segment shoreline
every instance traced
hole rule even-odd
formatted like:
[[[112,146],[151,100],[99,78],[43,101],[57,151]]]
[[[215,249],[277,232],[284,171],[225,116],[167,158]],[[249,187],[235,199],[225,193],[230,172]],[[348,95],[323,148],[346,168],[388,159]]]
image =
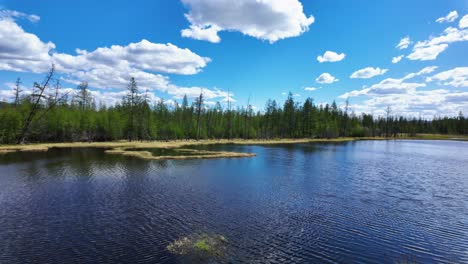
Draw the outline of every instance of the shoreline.
[[[188,146],[225,144],[242,145],[269,145],[292,144],[315,143],[335,143],[365,140],[441,140],[468,141],[468,136],[458,135],[420,134],[414,137],[407,136],[394,138],[378,137],[349,137],[326,139],[310,139],[306,138],[300,139],[240,139],[201,140],[199,141],[193,140],[148,141],[139,141],[89,142],[53,143],[38,143],[22,145],[0,145],[0,155],[3,154],[18,152],[45,152],[52,148],[101,148],[108,149],[104,152],[108,154],[128,156],[151,160],[174,159],[202,159],[225,158],[251,157],[256,155],[252,153],[222,152],[214,151],[199,151],[199,155],[153,156],[149,151],[135,151],[135,149],[161,148],[168,149],[177,149]],[[131,152],[127,149],[133,149]]]

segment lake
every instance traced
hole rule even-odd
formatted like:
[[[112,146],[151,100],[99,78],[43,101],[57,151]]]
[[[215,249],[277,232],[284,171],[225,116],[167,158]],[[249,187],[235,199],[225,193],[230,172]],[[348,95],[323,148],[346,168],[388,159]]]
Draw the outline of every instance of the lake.
[[[0,263],[189,263],[186,257],[173,255],[166,247],[175,240],[195,234],[209,233],[223,235],[227,240],[225,256],[217,262],[244,263],[468,263],[468,142],[442,141],[402,141],[359,141],[355,142],[261,146],[243,146],[231,145],[200,147],[206,149],[257,153],[256,157],[232,159],[152,161],[105,154],[103,149],[54,149],[41,153],[13,153],[0,156]]]

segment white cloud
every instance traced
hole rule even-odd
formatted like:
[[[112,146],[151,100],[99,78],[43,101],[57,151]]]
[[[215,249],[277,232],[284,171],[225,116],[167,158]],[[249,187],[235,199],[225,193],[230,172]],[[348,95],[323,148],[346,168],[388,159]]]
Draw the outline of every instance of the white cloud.
[[[320,63],[327,62],[338,62],[344,59],[347,56],[343,53],[339,54],[335,52],[331,51],[326,51],[323,56],[318,56],[317,59]]]
[[[33,23],[36,23],[40,21],[40,17],[37,15],[32,14],[32,15],[27,14],[20,12],[12,10],[1,9],[0,7],[0,20],[6,20],[23,19],[23,18],[28,20]]]
[[[432,37],[427,40],[418,42],[414,45],[413,50],[411,54],[407,56],[408,59],[413,60],[433,60],[437,58],[439,54],[446,50],[450,43],[468,41],[468,29],[464,30],[456,29],[458,28],[448,27],[440,36],[436,37]]]
[[[415,48],[411,54],[407,56],[408,59],[413,60],[422,60],[420,61],[435,60],[438,56],[438,55],[444,51],[448,48],[448,44],[442,44],[438,45],[426,46]]]
[[[392,59],[392,63],[395,64],[401,61],[404,56],[405,55],[399,55],[401,56],[393,57]]]
[[[303,89],[306,91],[315,91],[321,88],[311,87],[307,87]]]
[[[370,90],[369,88],[364,88],[366,89],[357,90],[353,90],[345,93],[339,96],[338,98],[345,99],[352,97],[356,97],[366,95],[368,94]]]
[[[390,106],[394,114],[414,117],[421,116],[425,118],[431,118],[436,115],[441,116],[452,116],[457,115],[459,111],[468,112],[468,92],[453,91],[446,89],[428,89],[427,84],[422,81],[408,82],[408,80],[419,76],[420,78],[435,71],[437,66],[429,66],[415,73],[410,73],[399,79],[389,78],[382,81],[369,87],[363,87],[363,89],[351,91],[338,97],[343,99],[360,96],[360,103],[350,105],[350,109],[356,112],[374,113],[376,115],[383,115],[386,108]],[[457,82],[461,82],[466,76],[467,70],[454,69],[454,71],[434,76],[432,79],[452,82],[458,78]],[[427,87],[423,90],[419,90],[423,87]]]
[[[439,90],[419,91],[409,91],[408,93],[398,94],[390,94],[378,96],[374,96],[366,100],[359,104],[350,105],[350,109],[359,113],[361,112],[372,113],[383,116],[385,109],[389,106],[391,107],[393,114],[414,117],[422,116],[424,118],[431,118],[435,116],[452,116],[457,115],[459,111],[468,112],[468,93],[464,92],[454,92],[443,89],[437,89]]]
[[[466,105],[468,101],[468,92],[456,92],[458,93],[453,93],[448,95],[445,97],[445,101],[449,103],[463,103]],[[466,111],[465,114],[466,116]]]
[[[5,19],[0,21],[0,70],[31,72],[45,72],[50,66],[51,60],[49,53],[55,48],[55,44],[51,42],[45,43],[40,40],[37,36],[26,32],[12,20]]]
[[[184,29],[180,32],[183,37],[192,38],[198,40],[205,40],[214,43],[219,43],[222,39],[218,36],[218,32],[222,29],[216,26],[205,26],[203,27],[192,25],[191,24],[189,29]]]
[[[416,73],[410,73],[408,74],[404,77],[401,79],[404,80],[411,79],[417,76],[426,75],[435,71],[438,67],[436,66],[430,66],[423,68],[423,69]]]
[[[5,83],[5,86],[9,87],[6,89],[0,89],[0,102],[7,101],[12,101],[15,95],[14,91],[13,90],[13,84],[11,83]]]
[[[441,23],[453,22],[454,21],[458,18],[459,15],[458,15],[457,11],[451,11],[447,16],[438,18],[436,21],[436,22]]]
[[[322,73],[317,79],[316,77],[316,82],[322,84],[329,84],[340,81],[329,73]]]
[[[463,19],[460,19],[459,24],[459,28],[463,29],[464,28],[468,28],[468,15],[466,15],[461,18]]]
[[[169,78],[163,75],[151,73],[132,68],[127,63],[122,63],[113,67],[101,64],[97,64],[92,68],[83,68],[77,67],[71,70],[67,70],[63,78],[66,81],[70,83],[77,84],[83,81],[87,81],[91,87],[104,89],[117,88],[124,89],[128,84],[130,78],[133,77],[136,79],[138,84],[141,89],[159,90],[160,91],[165,92],[170,83]]]
[[[135,77],[141,91],[149,90],[153,93],[157,91],[169,94],[175,98],[181,98],[185,93],[190,97],[198,96],[202,89],[207,99],[222,99],[227,97],[227,93],[215,88],[211,89],[196,87],[180,87],[171,83],[169,77],[161,74],[178,74],[187,75],[199,73],[210,62],[210,58],[202,57],[187,49],[183,49],[171,44],[159,44],[144,40],[124,46],[114,45],[110,47],[102,47],[90,52],[78,49],[75,55],[55,52],[55,44],[51,42],[46,43],[40,40],[36,35],[26,32],[11,19],[2,19],[0,23],[0,70],[26,72],[43,73],[48,71],[52,63],[56,65],[56,70],[62,80],[74,85],[86,80],[92,88],[112,89],[110,88],[125,89],[128,84],[130,77]],[[110,96],[108,101],[114,100]]]
[[[427,79],[428,82],[434,81],[441,81],[443,85],[445,85],[455,87],[468,87],[468,67],[458,67],[447,71],[441,72]]]
[[[367,79],[377,76],[385,74],[388,70],[389,69],[383,69],[370,67],[366,67],[368,68],[361,69],[353,73],[350,77],[350,78],[354,78]]]
[[[369,87],[364,87],[364,89],[351,91],[339,96],[339,98],[344,98],[360,96],[369,95],[376,95],[397,94],[406,93],[409,91],[413,91],[417,88],[425,87],[427,85],[425,83],[417,82],[406,82],[406,81],[415,77],[428,74],[434,71],[438,67],[432,66],[424,68],[420,71],[416,73],[412,73],[408,74],[401,79],[389,78],[385,79],[380,82]]]
[[[313,16],[307,17],[303,12],[303,5],[297,0],[238,0],[234,2],[230,0],[181,0],[188,7],[189,11],[185,16],[190,23],[190,27],[181,31],[182,36],[216,43],[220,41],[218,34],[221,31],[237,31],[249,36],[273,43],[282,39],[299,36],[308,30],[310,25],[315,21]]]
[[[197,98],[200,94],[202,92],[205,99],[209,100],[211,99],[220,98],[227,99],[228,95],[228,92],[223,91],[217,88],[212,89],[208,89],[201,87],[180,87],[174,86],[173,89],[168,89],[168,93],[174,97],[172,98],[178,99],[182,99],[186,94],[188,98]],[[235,103],[236,99],[232,98],[233,94],[232,91],[229,95],[231,96],[230,101]]]
[[[111,106],[111,105],[115,105],[123,100],[121,99],[126,96],[126,91],[120,91],[116,92],[110,91],[91,91],[91,95],[92,95],[96,102]]]
[[[108,47],[99,48],[91,52],[81,50],[77,50],[78,54],[76,56],[57,53],[53,55],[56,63],[62,67],[65,72],[69,69],[75,70],[78,67],[82,69],[88,69],[93,68],[97,65],[103,65],[111,67],[117,67],[120,65],[125,64],[133,68],[157,72],[188,75],[198,73],[210,62],[209,58],[199,56],[188,49],[182,49],[172,44],[160,44],[152,43],[146,40],[143,40],[137,43],[131,43],[126,46],[115,45]]]
[[[408,36],[403,38],[402,38],[399,43],[400,44],[397,44],[396,48],[399,48],[400,50],[408,48],[411,43],[412,45],[412,43],[409,37]]]
[[[372,85],[369,92],[375,94],[389,94],[406,92],[408,90],[413,90],[417,88],[423,87],[427,86],[423,83],[408,82],[404,82],[404,79],[398,79],[388,78],[384,80],[377,84]]]
[[[416,43],[415,46],[416,48],[421,47],[436,45],[442,44],[445,43],[452,43],[457,42],[468,41],[468,30],[462,30],[455,28],[451,27],[447,27],[441,35],[437,37],[433,37],[428,40]]]

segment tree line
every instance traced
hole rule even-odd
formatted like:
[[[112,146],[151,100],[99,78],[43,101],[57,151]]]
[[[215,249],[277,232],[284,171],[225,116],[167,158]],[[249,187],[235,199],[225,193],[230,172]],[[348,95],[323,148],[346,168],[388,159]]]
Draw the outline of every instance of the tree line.
[[[439,117],[428,120],[420,118],[410,118],[393,115],[390,106],[386,109],[384,117],[365,113],[358,115],[348,111],[348,104],[342,109],[335,103],[320,105],[315,104],[312,98],[308,98],[302,103],[296,102],[290,93],[283,105],[274,100],[267,100],[264,111],[255,111],[250,104],[233,109],[229,100],[225,109],[218,101],[214,106],[208,107],[202,93],[191,103],[185,95],[181,103],[169,105],[162,100],[152,103],[146,93],[140,92],[136,79],[130,78],[127,90],[127,95],[115,106],[97,105],[86,82],[79,84],[73,94],[61,92],[60,82],[54,78],[53,66],[42,83],[34,83],[32,91],[26,95],[21,88],[21,79],[17,80],[14,90],[14,102],[0,102],[0,144],[21,144],[31,142],[51,142],[137,140],[210,139],[234,139],[315,138],[360,137],[385,137],[412,136],[419,133],[438,134],[451,134],[468,135],[468,119],[460,112],[458,116],[450,117]]]

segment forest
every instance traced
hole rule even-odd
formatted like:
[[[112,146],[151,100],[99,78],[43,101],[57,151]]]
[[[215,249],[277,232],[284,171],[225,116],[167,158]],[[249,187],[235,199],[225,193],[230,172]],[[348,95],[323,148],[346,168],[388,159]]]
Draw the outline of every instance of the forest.
[[[219,102],[212,106],[205,105],[203,93],[190,103],[186,95],[180,104],[168,105],[164,101],[150,102],[145,94],[138,89],[137,79],[131,78],[127,88],[127,95],[115,106],[97,105],[86,82],[79,84],[74,94],[62,93],[60,83],[54,76],[53,66],[42,83],[34,83],[32,90],[27,93],[21,88],[21,80],[18,79],[14,88],[14,100],[10,102],[0,102],[0,144],[17,144],[41,142],[70,142],[80,141],[87,142],[123,140],[130,140],[224,139],[321,138],[354,137],[388,137],[413,136],[419,133],[464,135],[468,135],[468,120],[461,112],[455,117],[435,117],[430,120],[393,115],[390,106],[385,110],[385,116],[374,116],[370,114],[358,114],[348,111],[347,103],[343,110],[334,103],[317,106],[312,98],[308,98],[302,103],[295,101],[291,92],[283,104],[273,100],[268,100],[263,111],[254,111],[251,105],[234,108],[228,100],[225,110]]]

